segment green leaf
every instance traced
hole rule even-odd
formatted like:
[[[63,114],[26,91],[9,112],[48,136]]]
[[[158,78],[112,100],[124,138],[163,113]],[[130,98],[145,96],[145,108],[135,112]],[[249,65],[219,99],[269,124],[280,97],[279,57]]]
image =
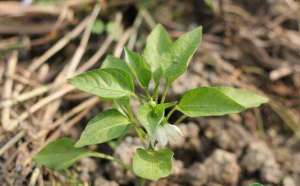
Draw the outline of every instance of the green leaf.
[[[201,88],[197,88],[189,91],[184,94],[180,101],[178,105],[178,110],[179,110],[188,116],[192,117],[207,116],[216,116],[228,114],[233,113],[237,113],[249,108],[258,106],[269,101],[266,97],[244,90],[234,88],[226,87],[205,87]]]
[[[162,70],[160,65],[161,61],[161,57],[163,53],[167,51],[170,47],[172,43],[172,41],[167,32],[162,25],[158,24],[153,30],[148,37],[146,42],[146,46],[144,50],[143,55],[145,58],[147,63],[150,65],[153,76],[155,82],[158,83],[162,75]]]
[[[117,58],[111,55],[108,55],[103,62],[101,66],[102,69],[112,68],[113,69],[118,69],[123,71],[127,73],[133,80],[134,75],[132,74],[131,70],[128,65],[125,61],[119,58]],[[119,105],[126,106],[129,104],[129,97],[127,96],[122,97],[117,99],[115,99],[115,102],[119,104]]]
[[[125,61],[119,58],[117,58],[111,55],[108,55],[103,62],[101,66],[102,69],[112,68],[122,70],[124,71],[133,77],[133,75],[129,67]]]
[[[132,79],[127,73],[118,69],[108,68],[106,69],[99,69],[86,72],[69,79],[69,83],[71,84],[80,90],[105,98],[113,99],[131,95],[133,93],[134,87]]]
[[[213,10],[213,0],[204,0],[205,4],[212,10]]]
[[[76,144],[75,147],[81,147],[83,146],[97,144],[106,142],[119,137],[124,134],[130,122],[127,117],[126,117],[120,113],[120,112],[115,109],[111,109],[103,112],[94,117],[93,119],[89,121],[80,138]]]
[[[100,34],[103,33],[103,32],[105,28],[105,26],[102,20],[98,19],[99,20],[95,20],[93,24],[92,28],[91,32],[92,30],[92,33],[96,34]]]
[[[137,116],[142,125],[144,126],[146,130],[150,137],[153,137],[158,126],[161,122],[163,118],[164,114],[164,110],[159,109],[155,109],[150,103],[146,103],[139,108]]]
[[[71,139],[67,138],[63,138],[57,140],[50,143],[36,155],[33,159],[34,161],[40,165],[44,165],[52,169],[58,170],[65,169],[72,165],[74,162],[84,157],[92,156],[96,157],[98,153],[85,150],[86,149],[76,148],[74,147],[74,143]]]
[[[131,68],[136,77],[139,81],[141,85],[145,88],[147,88],[151,79],[151,71],[149,66],[145,61],[144,57],[140,55],[139,54],[129,50],[130,49],[125,48],[125,58],[127,62]]]
[[[202,39],[202,27],[198,27],[198,28],[186,33],[177,39],[171,46],[168,51],[164,53],[161,60],[158,61],[161,65],[163,70],[164,76],[169,84],[182,74],[187,70],[188,64],[193,55],[196,51]]]
[[[113,38],[114,40],[118,40],[121,36],[123,32],[123,28],[121,24],[119,24],[121,23],[116,21],[114,22],[108,22],[108,24],[106,26],[106,30],[109,36]]]
[[[163,112],[164,114],[165,109],[169,108],[177,104],[175,103],[177,102],[170,102],[166,103],[161,103],[156,105],[155,110],[154,108],[155,113],[159,113]]]
[[[173,152],[170,150],[166,148],[167,149],[162,149],[157,151],[151,150],[137,149],[136,153],[134,154],[133,161],[133,172],[138,176],[146,179],[153,180],[157,180],[161,178],[166,177],[171,173],[172,168],[172,164]]]

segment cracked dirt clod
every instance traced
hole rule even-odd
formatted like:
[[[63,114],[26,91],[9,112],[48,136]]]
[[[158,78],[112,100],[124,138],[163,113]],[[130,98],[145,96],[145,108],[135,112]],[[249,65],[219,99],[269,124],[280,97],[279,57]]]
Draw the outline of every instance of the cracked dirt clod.
[[[201,141],[199,139],[199,127],[194,122],[190,122],[187,124],[183,124],[179,125],[179,127],[182,132],[183,136],[176,141],[170,141],[170,146],[173,148],[180,148],[184,147],[188,149],[189,148],[196,149],[200,147],[201,145],[200,146]]]
[[[176,176],[181,175],[183,174],[184,170],[184,163],[180,160],[174,160],[172,168],[172,175]]]
[[[96,179],[94,183],[95,186],[119,186],[119,184],[114,181],[110,181],[103,178],[103,177],[100,177],[96,178]]]
[[[283,181],[283,186],[296,186],[296,183],[292,177],[288,176],[284,178]]]
[[[209,176],[214,182],[223,184],[228,185],[235,185],[238,181],[240,170],[240,168],[237,163],[236,157],[234,154],[227,152],[223,150],[215,150],[211,157],[206,160],[205,159],[204,165]]]
[[[204,185],[207,181],[208,178],[206,172],[204,165],[200,163],[194,163],[189,169],[188,168],[185,176],[186,180],[186,181],[190,181],[193,186],[199,186]]]
[[[210,137],[217,143],[220,148],[231,151],[235,152],[237,155],[241,154],[242,149],[251,141],[251,134],[244,128],[239,123],[235,123],[229,122],[226,124],[222,123],[214,124],[216,122],[220,122],[217,120],[212,120],[211,125],[209,125],[209,127],[207,131],[210,132]]]
[[[125,164],[130,165],[132,160],[132,158],[137,148],[141,147],[142,146],[141,143],[138,138],[134,138],[129,136],[125,138],[121,143],[115,150],[115,156],[121,159]],[[125,184],[129,183],[133,178],[134,180],[134,175],[130,172],[123,169],[120,165],[116,163],[112,163],[108,168],[108,171],[112,173],[113,179],[114,180],[118,180],[118,183]]]
[[[265,143],[260,141],[255,141],[251,143],[250,143],[248,148],[247,148],[245,156],[242,159],[241,163],[242,167],[246,169],[249,173],[254,173],[254,172],[259,170],[261,179],[267,182],[272,183],[278,184],[280,182],[282,175],[282,173],[277,162],[276,161],[271,151]]]
[[[207,159],[205,161],[203,164],[197,163],[199,164],[194,164],[191,168],[187,170],[187,178],[193,180],[192,184],[196,186],[203,185],[221,184],[230,185],[235,185],[237,184],[240,172],[240,168],[237,163],[236,157],[234,154],[218,149],[219,150],[215,150],[213,154]]]

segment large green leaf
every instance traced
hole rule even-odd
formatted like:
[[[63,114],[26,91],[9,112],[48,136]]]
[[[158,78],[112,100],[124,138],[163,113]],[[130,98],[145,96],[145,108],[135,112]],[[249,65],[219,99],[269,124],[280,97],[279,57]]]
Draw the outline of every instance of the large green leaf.
[[[146,46],[144,50],[143,55],[145,58],[147,63],[150,65],[153,76],[155,82],[158,83],[160,79],[162,74],[162,70],[160,65],[161,61],[161,57],[163,53],[167,51],[170,47],[172,43],[172,41],[167,32],[162,25],[158,24],[153,30],[150,34],[147,39]]]
[[[136,77],[140,83],[143,87],[147,88],[151,79],[151,71],[149,66],[145,61],[144,57],[140,55],[139,54],[129,50],[130,49],[125,48],[125,53],[126,57],[125,57],[127,62],[131,68]]]
[[[197,88],[186,92],[180,101],[178,105],[178,110],[179,110],[188,116],[192,117],[207,116],[216,116],[228,114],[233,113],[237,113],[249,108],[259,106],[259,105],[267,102],[269,100],[265,97],[248,91],[239,89],[227,87],[204,87],[202,88]]]
[[[162,149],[157,151],[151,150],[137,149],[136,153],[134,154],[133,161],[133,172],[138,176],[146,179],[153,180],[157,180],[161,178],[166,177],[171,174],[172,167],[172,163],[173,153],[171,150],[167,149]]]
[[[132,75],[132,73],[130,69],[125,61],[119,58],[117,58],[111,55],[108,55],[103,62],[101,66],[102,69],[111,68],[113,68],[125,71],[126,72],[131,75]]]
[[[173,81],[187,70],[187,67],[190,60],[197,49],[201,41],[202,37],[202,27],[198,27],[198,28],[186,33],[177,39],[171,46],[168,51],[163,54],[162,59],[158,61],[161,65],[163,70],[164,76],[170,84]]]
[[[163,119],[164,114],[164,110],[160,109],[157,109],[149,103],[146,103],[139,108],[137,116],[142,125],[144,126],[147,132],[150,136],[151,137],[153,137],[158,126],[161,122]]]
[[[113,69],[118,69],[124,71],[128,74],[129,74],[132,79],[134,78],[134,76],[131,71],[131,70],[128,65],[125,61],[119,58],[117,58],[111,55],[108,55],[103,62],[101,66],[102,69],[112,68]],[[115,102],[121,105],[128,105],[129,103],[129,97],[127,96],[122,97],[117,99],[115,99]]]
[[[44,165],[52,169],[58,170],[65,169],[72,165],[74,162],[84,157],[92,156],[97,157],[99,156],[97,152],[93,152],[85,150],[86,149],[76,148],[74,146],[74,142],[68,138],[63,138],[57,140],[50,143],[43,149],[34,157],[34,161],[38,163],[40,165]]]
[[[126,117],[120,113],[120,112],[115,109],[111,109],[103,112],[94,117],[93,119],[89,121],[80,138],[76,144],[75,147],[81,147],[83,146],[97,144],[106,142],[119,137],[123,135],[127,128],[130,122],[127,117]]]
[[[104,69],[99,69],[86,72],[69,79],[69,83],[71,84],[80,90],[99,96],[103,98],[109,98],[113,99],[131,95],[133,93],[134,87],[132,78],[125,72],[121,70],[113,68],[108,68]]]

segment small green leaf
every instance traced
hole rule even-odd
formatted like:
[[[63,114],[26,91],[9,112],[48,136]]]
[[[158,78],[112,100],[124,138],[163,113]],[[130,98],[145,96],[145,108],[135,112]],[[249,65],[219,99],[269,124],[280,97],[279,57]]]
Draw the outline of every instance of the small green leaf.
[[[103,62],[101,66],[102,69],[111,68],[113,68],[125,71],[127,73],[133,77],[132,75],[133,75],[130,69],[125,61],[119,58],[117,58],[111,55],[108,55]]]
[[[123,28],[121,24],[120,23],[116,21],[117,22],[109,22],[106,26],[106,30],[109,36],[113,38],[114,40],[118,40],[121,36],[123,32]]]
[[[213,0],[204,0],[205,4],[212,10],[213,10]]]
[[[139,108],[137,116],[142,125],[144,126],[146,130],[150,137],[154,136],[156,129],[163,119],[164,114],[164,110],[159,109],[155,109],[150,103],[146,103]]]
[[[103,32],[105,28],[105,26],[102,20],[98,19],[99,20],[95,20],[92,27],[92,33],[96,34],[100,34],[103,33]]]
[[[146,42],[146,46],[144,50],[143,55],[145,58],[147,63],[150,65],[153,76],[155,82],[158,83],[162,75],[162,71],[160,63],[161,63],[161,58],[162,54],[168,50],[172,44],[172,41],[167,32],[162,25],[158,24],[152,31],[148,37]]]
[[[84,149],[74,147],[74,143],[71,139],[67,138],[63,138],[57,140],[50,143],[35,156],[33,160],[40,165],[44,165],[52,169],[59,170],[65,169],[72,165],[74,162],[84,157],[93,156],[97,156],[97,153],[95,152],[88,151]]]
[[[112,109],[103,112],[99,114],[91,120],[89,121],[80,138],[76,144],[75,147],[84,147],[82,146],[97,144],[106,142],[119,137],[124,134],[130,122],[127,117],[123,115],[118,111],[114,109]]]
[[[237,113],[249,108],[258,106],[269,101],[266,97],[244,90],[234,88],[226,87],[205,87],[201,88],[197,88],[189,91],[184,94],[180,101],[178,105],[178,110],[179,110],[188,116],[192,117],[207,116],[216,116],[228,114],[233,113]]]
[[[157,151],[151,150],[137,149],[136,153],[134,154],[133,161],[133,172],[138,176],[146,179],[153,180],[157,180],[161,178],[166,177],[171,173],[172,168],[172,164],[173,152],[166,148]]]
[[[108,68],[106,69],[99,69],[86,72],[69,79],[69,83],[71,84],[80,90],[105,98],[113,99],[131,95],[134,89],[133,81],[131,77],[125,72],[118,69]]]
[[[160,113],[165,111],[165,109],[166,109],[175,105],[176,105],[176,102],[170,102],[166,103],[161,103],[156,105],[155,109],[155,113]]]
[[[186,33],[177,39],[171,46],[168,51],[163,54],[162,59],[158,61],[161,65],[163,70],[164,76],[169,84],[186,71],[187,69],[188,64],[193,55],[196,51],[202,39],[202,27],[198,27],[198,28]]]
[[[149,66],[145,61],[144,57],[140,55],[139,54],[129,50],[130,49],[125,48],[125,58],[127,62],[131,68],[136,77],[139,81],[141,85],[145,88],[147,88],[151,79],[151,71]]]

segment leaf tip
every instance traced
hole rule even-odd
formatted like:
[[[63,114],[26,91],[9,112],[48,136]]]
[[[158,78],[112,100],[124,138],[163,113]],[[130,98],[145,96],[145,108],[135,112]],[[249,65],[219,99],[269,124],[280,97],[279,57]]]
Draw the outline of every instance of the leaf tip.
[[[75,149],[76,148],[80,148],[84,146],[84,145],[81,144],[80,140],[78,141],[74,144]]]
[[[270,100],[267,96],[263,95],[259,95],[261,96],[261,104],[265,104],[269,102]]]
[[[68,78],[67,81],[68,84],[74,85],[75,80],[74,82],[75,77],[70,77],[72,78]]]

